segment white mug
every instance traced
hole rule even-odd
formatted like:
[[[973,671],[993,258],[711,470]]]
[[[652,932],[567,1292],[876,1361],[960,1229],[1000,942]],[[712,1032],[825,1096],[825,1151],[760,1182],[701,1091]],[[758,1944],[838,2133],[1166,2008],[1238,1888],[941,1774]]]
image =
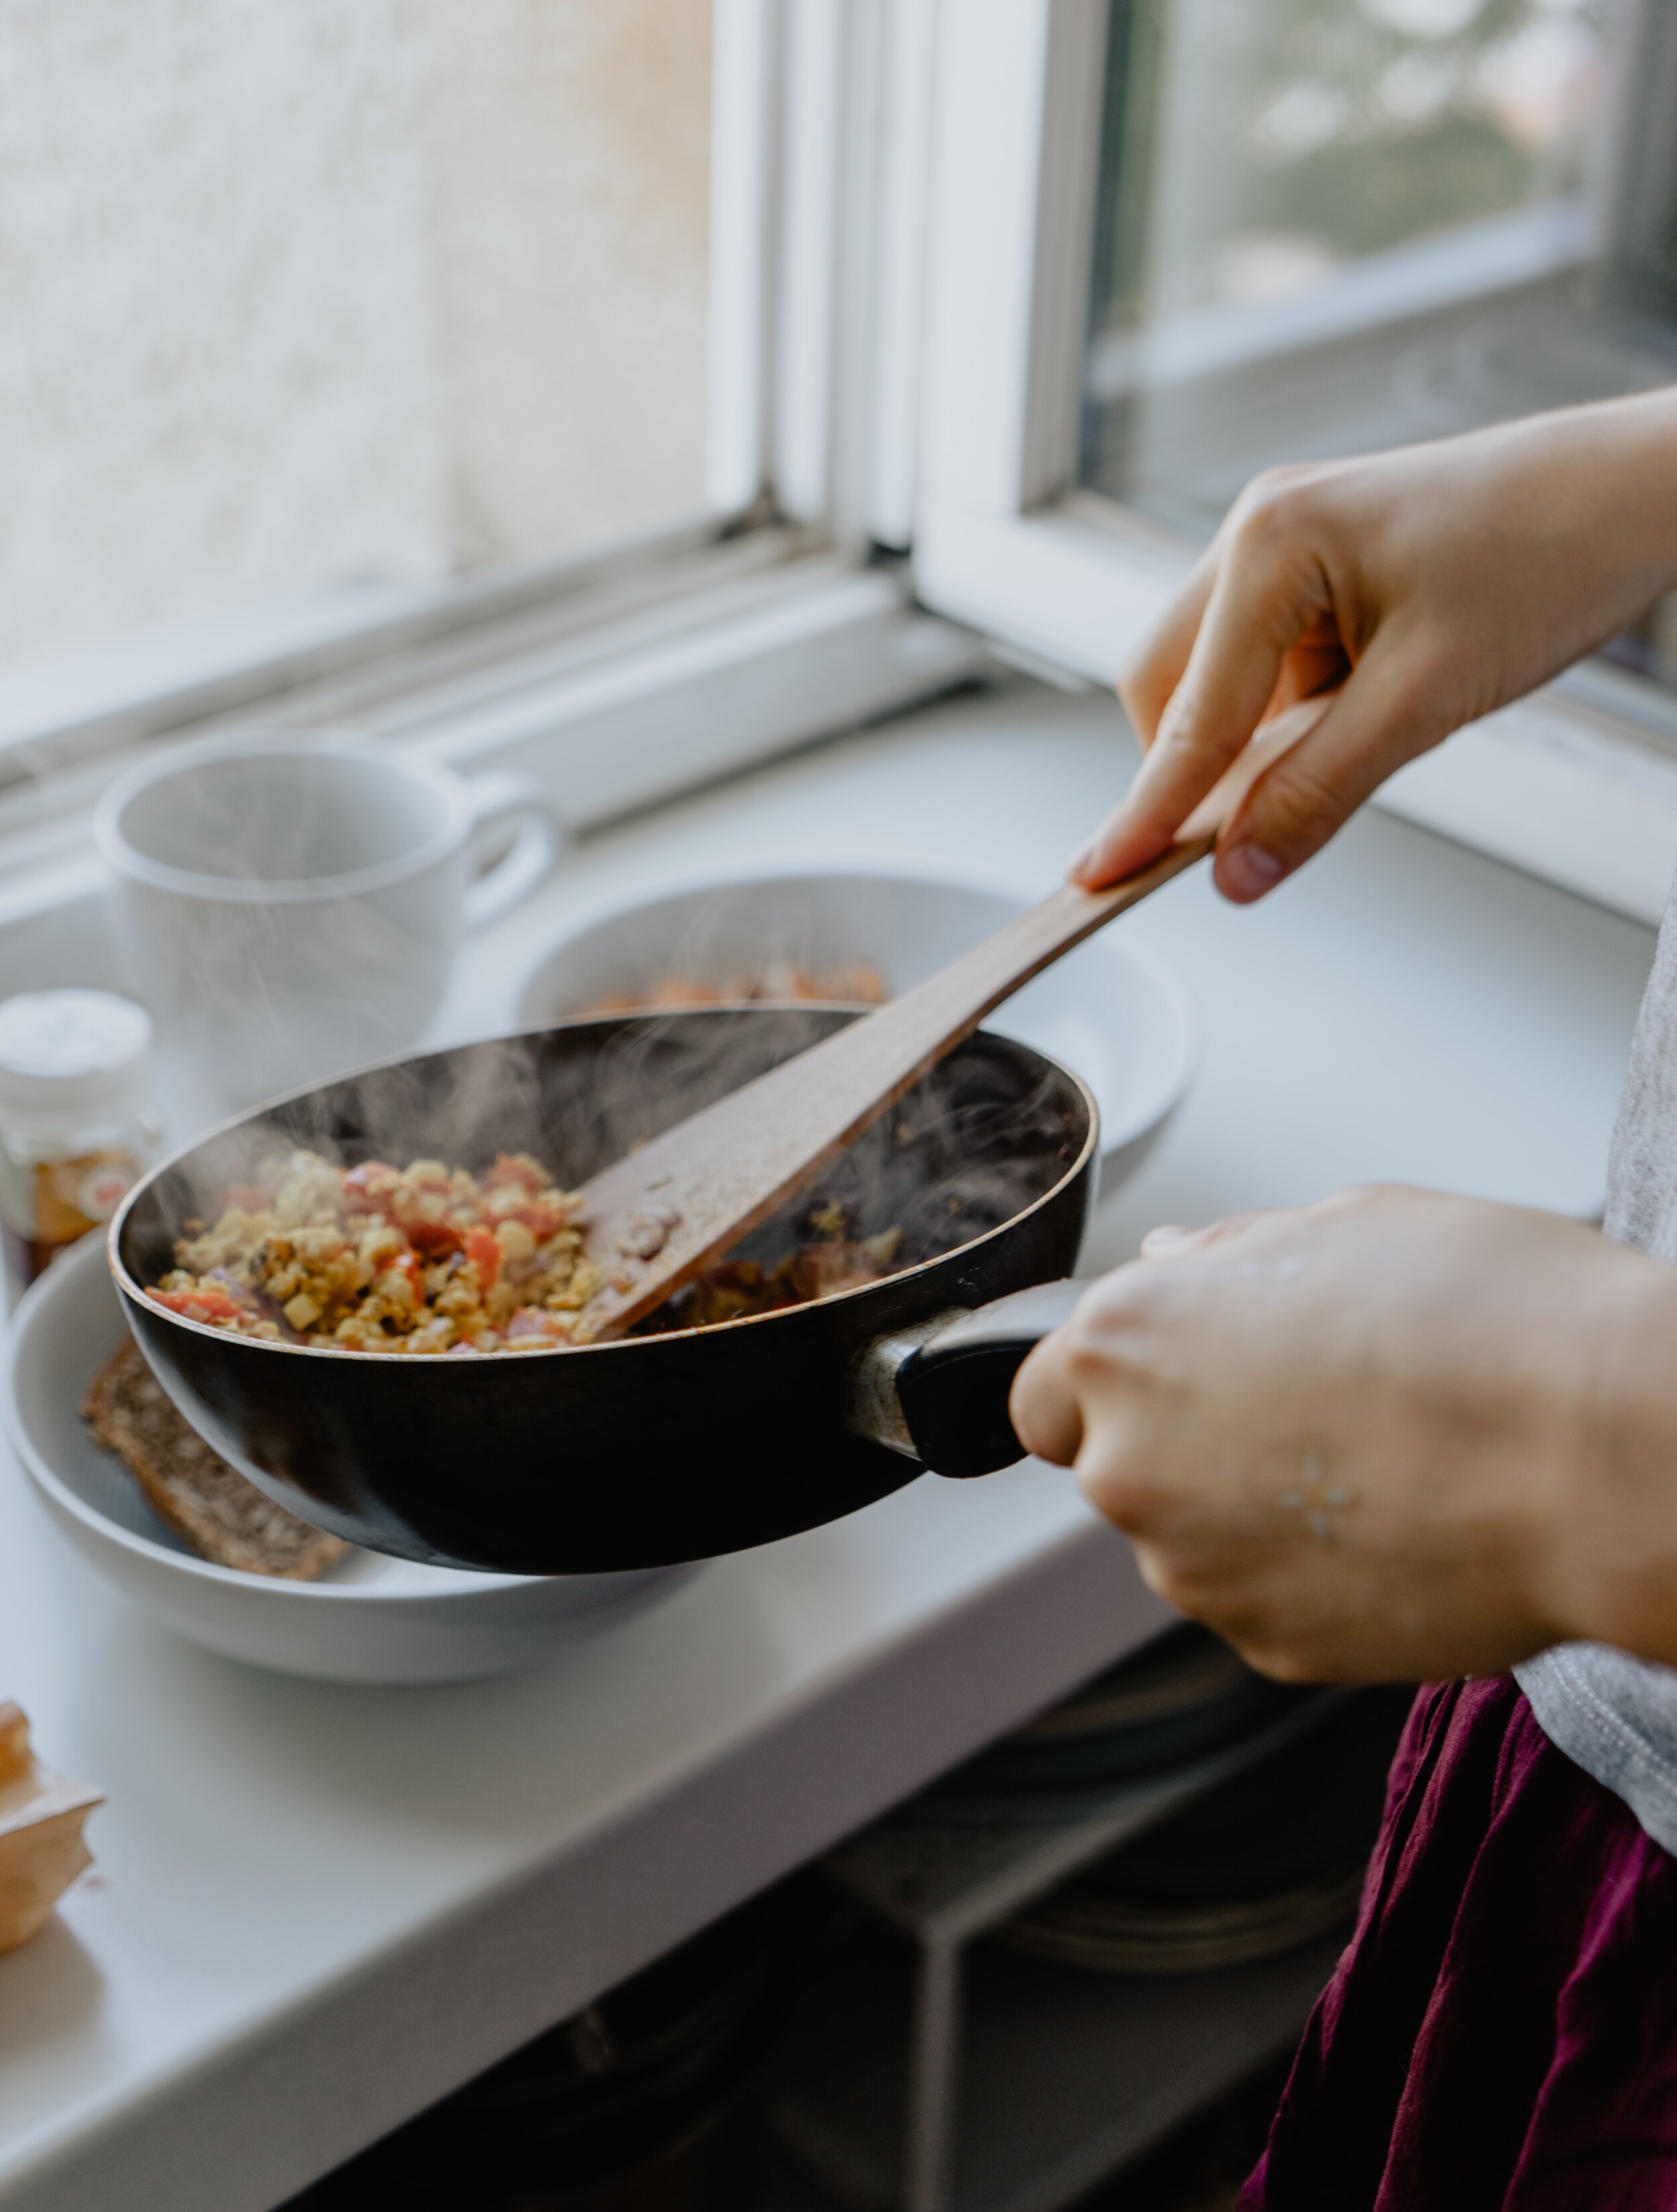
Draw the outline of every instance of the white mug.
[[[464,932],[494,919],[534,890],[550,871],[565,834],[551,799],[532,779],[495,772],[467,782],[446,767],[350,738],[281,732],[186,744],[135,767],[109,787],[94,815],[96,846],[114,878],[120,947],[132,987],[156,1016],[166,1059],[174,1055],[180,1113],[202,1122],[412,1046],[444,997]],[[474,854],[507,822],[519,825],[506,856],[474,882]]]

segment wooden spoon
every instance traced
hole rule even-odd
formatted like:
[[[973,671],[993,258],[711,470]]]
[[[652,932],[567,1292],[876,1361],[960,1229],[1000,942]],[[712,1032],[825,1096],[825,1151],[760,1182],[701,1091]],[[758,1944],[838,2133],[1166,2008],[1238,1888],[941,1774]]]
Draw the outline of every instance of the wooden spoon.
[[[584,1311],[592,1341],[617,1337],[728,1250],[820,1173],[872,1122],[977,1027],[988,1012],[1066,952],[1211,853],[1235,802],[1257,775],[1319,719],[1323,705],[1313,701],[1274,722],[1188,821],[1170,850],[1133,877],[1096,894],[1066,884],[932,976],[643,1145],[582,1186],[589,1253],[609,1279]]]

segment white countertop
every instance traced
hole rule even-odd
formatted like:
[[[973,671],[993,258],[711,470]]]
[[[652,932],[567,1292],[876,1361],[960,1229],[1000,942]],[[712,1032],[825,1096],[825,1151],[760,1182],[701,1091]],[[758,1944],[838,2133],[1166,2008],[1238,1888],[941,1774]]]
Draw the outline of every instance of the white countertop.
[[[0,2208],[26,2212],[259,2212],[1123,1650],[1157,1617],[1119,1539],[1086,1515],[1068,1478],[1032,1464],[970,1486],[924,1480],[846,1522],[718,1564],[650,1614],[580,1640],[569,1656],[519,1678],[446,1689],[368,1692],[286,1680],[210,1658],[146,1625],[59,1549],[8,1461],[0,1468],[0,1690],[28,1709],[42,1756],[110,1794],[89,1830],[98,1863],[36,1942],[0,1962]],[[1112,1264],[1151,1222],[1306,1199],[1350,1180],[1395,1176],[1593,1213],[1630,1027],[1653,945],[1650,933],[1388,818],[1369,816],[1259,911],[1221,905],[1202,873],[1170,887],[1130,924],[1180,966],[1202,1003],[1208,1046],[1198,1088],[1145,1173],[1101,1210],[1088,1259]],[[459,1036],[507,1023],[520,976],[558,934],[607,908],[698,880],[802,866],[896,867],[1042,890],[1127,772],[1111,706],[1020,686],[835,744],[591,841],[534,903],[474,946],[439,1031]]]

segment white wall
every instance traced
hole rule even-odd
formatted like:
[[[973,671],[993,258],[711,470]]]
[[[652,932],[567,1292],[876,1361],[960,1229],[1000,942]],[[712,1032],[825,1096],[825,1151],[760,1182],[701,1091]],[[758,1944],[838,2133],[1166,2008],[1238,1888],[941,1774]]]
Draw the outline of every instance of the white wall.
[[[698,504],[702,491],[708,58],[707,0],[0,0],[0,655],[11,657],[209,603],[352,574],[432,574],[466,562],[541,552],[574,538]]]

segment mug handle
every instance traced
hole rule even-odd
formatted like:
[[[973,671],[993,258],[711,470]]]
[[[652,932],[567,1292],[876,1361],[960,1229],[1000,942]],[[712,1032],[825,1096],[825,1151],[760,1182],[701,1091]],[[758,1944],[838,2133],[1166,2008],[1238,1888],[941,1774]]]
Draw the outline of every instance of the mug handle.
[[[497,919],[533,893],[550,874],[568,836],[568,830],[548,791],[532,776],[498,770],[471,780],[467,787],[473,813],[473,837],[512,817],[520,823],[511,847],[501,860],[467,889],[463,909],[467,927],[476,929]]]

